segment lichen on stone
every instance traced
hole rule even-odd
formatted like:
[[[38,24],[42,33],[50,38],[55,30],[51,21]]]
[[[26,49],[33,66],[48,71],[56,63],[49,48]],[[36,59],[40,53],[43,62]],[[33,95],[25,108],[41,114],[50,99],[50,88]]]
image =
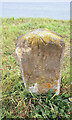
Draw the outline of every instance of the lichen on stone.
[[[22,56],[22,49],[18,47],[16,49],[16,53],[20,59]]]
[[[30,45],[36,45],[44,43],[46,46],[50,41],[54,43],[55,43],[59,46],[61,46],[60,39],[62,39],[61,36],[55,33],[54,32],[47,29],[39,29],[35,30],[22,36],[20,39],[21,42],[21,40],[28,41],[27,43]]]

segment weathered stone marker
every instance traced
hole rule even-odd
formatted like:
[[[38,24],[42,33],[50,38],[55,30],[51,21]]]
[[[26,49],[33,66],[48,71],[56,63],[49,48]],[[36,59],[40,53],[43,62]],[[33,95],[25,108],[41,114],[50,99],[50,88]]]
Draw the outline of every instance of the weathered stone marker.
[[[44,93],[48,91],[50,89],[54,89],[55,93],[56,91],[58,95],[60,91],[61,76],[62,66],[63,59],[64,47],[65,45],[63,40],[62,39],[61,35],[58,34],[58,33],[51,31],[47,29],[38,29],[26,34],[21,36],[17,39],[16,52],[19,62],[20,67],[22,74],[23,79],[26,89],[30,91],[38,94],[40,93]]]

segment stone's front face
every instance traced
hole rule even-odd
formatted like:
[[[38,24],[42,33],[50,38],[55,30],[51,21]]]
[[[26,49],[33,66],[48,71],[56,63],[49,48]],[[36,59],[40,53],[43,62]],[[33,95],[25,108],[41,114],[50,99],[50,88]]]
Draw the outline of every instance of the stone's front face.
[[[30,91],[38,94],[40,93],[44,93],[48,91],[50,89],[54,89],[55,93],[56,91],[58,95],[59,94],[60,88],[61,75],[62,65],[63,58],[64,46],[64,42],[62,41],[62,37],[58,34],[52,31],[50,31],[46,29],[40,29],[36,30],[20,37],[18,39],[17,44],[16,51],[18,58],[21,70],[24,83],[26,87],[26,89]]]

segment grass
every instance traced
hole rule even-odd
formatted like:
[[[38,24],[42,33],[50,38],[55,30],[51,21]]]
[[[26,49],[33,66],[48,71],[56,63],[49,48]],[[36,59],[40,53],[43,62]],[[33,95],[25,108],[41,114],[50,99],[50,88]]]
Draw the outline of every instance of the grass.
[[[3,120],[5,116],[5,120],[9,118],[15,118],[13,119],[24,118],[38,118],[45,119],[43,118],[54,119],[67,119],[69,118],[70,110],[70,104],[68,101],[70,85],[70,21],[62,20],[55,20],[47,18],[20,18],[16,19],[12,18],[0,18],[0,19],[2,23],[2,36],[1,34],[2,40],[2,67],[3,71],[2,78],[2,93],[3,97],[2,102],[2,118]],[[21,74],[19,77],[18,73],[20,70],[17,58],[15,51],[16,46],[15,45],[16,40],[19,36],[24,34],[30,31],[39,28],[47,28],[51,30],[55,31],[62,35],[63,38],[65,43],[65,48],[63,65],[61,83],[61,88],[60,95],[56,96],[53,99],[54,94],[52,90],[51,90],[46,94],[41,95],[37,96],[36,94],[29,93],[25,91],[24,85],[23,82]]]

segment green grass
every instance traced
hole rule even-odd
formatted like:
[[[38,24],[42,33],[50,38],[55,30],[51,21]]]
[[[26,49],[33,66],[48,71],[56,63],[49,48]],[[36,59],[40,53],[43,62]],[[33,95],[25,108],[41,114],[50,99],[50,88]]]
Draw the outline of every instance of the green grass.
[[[13,117],[20,118],[18,117],[30,118],[30,117],[34,118],[38,117],[42,119],[46,118],[53,119],[68,119],[70,112],[70,103],[69,103],[67,98],[69,97],[70,79],[70,21],[62,20],[55,20],[47,18],[20,18],[16,19],[12,18],[0,18],[0,19],[2,23],[2,36],[1,34],[2,40],[2,67],[3,71],[2,80],[2,93],[3,97],[2,102],[2,117],[3,119],[6,115],[6,118],[15,118]],[[16,46],[15,45],[16,40],[19,36],[24,34],[30,31],[39,28],[47,28],[51,30],[55,31],[62,35],[63,38],[65,43],[65,48],[63,65],[61,83],[61,90],[60,95],[56,96],[52,99],[51,99],[54,94],[52,91],[45,95],[43,95],[37,96],[36,94],[28,93],[25,90],[23,83],[22,76],[18,76],[18,72],[20,72],[20,70],[17,58],[15,51]],[[62,94],[65,93],[64,95]]]

